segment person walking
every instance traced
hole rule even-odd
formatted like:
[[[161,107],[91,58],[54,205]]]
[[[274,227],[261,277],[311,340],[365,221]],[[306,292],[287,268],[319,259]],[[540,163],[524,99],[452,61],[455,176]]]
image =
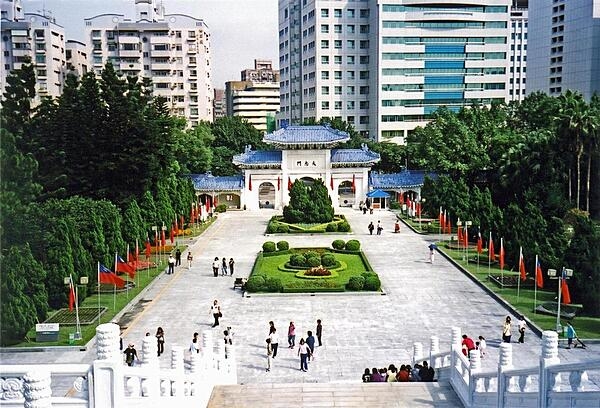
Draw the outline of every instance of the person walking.
[[[268,372],[271,370],[273,357],[273,351],[270,337],[266,339],[267,347],[267,366],[266,371]]]
[[[322,346],[322,327],[321,320],[317,318],[316,334],[318,342],[318,347]]]
[[[295,327],[293,322],[290,322],[288,329],[288,340],[289,348],[293,349],[295,346]]]
[[[192,353],[199,353],[200,351],[200,343],[198,338],[199,334],[200,333],[195,332],[193,335],[193,338],[190,345],[189,351]]]
[[[227,276],[228,272],[227,267],[227,261],[225,257],[222,258],[221,272],[221,276]]]
[[[304,372],[308,371],[308,358],[311,352],[309,347],[308,346],[305,342],[303,338],[301,338],[299,344],[298,354],[300,357],[300,370]]]
[[[214,277],[218,277],[218,274],[220,266],[220,261],[218,257],[215,257],[215,258],[212,264],[213,273]]]
[[[435,244],[431,244],[428,246],[429,250],[429,259],[431,264],[435,263],[434,262],[434,258],[436,246]]]
[[[372,235],[375,228],[373,224],[373,222],[370,222],[368,226],[369,234]]]
[[[134,359],[138,359],[137,352],[135,348],[133,343],[129,343],[128,347],[126,348],[124,352],[125,356],[125,360],[128,366],[133,366],[134,362]]]
[[[381,221],[378,221],[377,228],[377,235],[381,235],[383,228],[381,224]]]
[[[518,324],[518,330],[520,334],[518,341],[518,343],[524,343],[524,338],[526,327],[526,323],[524,317],[525,316],[521,316],[519,321]]]
[[[228,263],[229,267],[230,276],[233,276],[234,272],[234,267],[235,263],[233,259],[234,258],[230,258]]]
[[[571,349],[571,345],[573,344],[573,339],[577,337],[577,335],[575,330],[570,321],[568,321],[567,324],[567,329],[566,333],[568,342],[567,349]],[[573,346],[577,348],[577,343]]]
[[[307,334],[306,344],[307,344],[310,350],[309,356],[308,357],[309,362],[312,355],[314,361],[314,355],[315,339],[313,335],[312,331],[308,331]]]
[[[159,327],[158,326],[157,331],[155,336],[157,340],[157,354],[159,358],[161,356],[160,355],[164,353],[164,344],[165,340],[164,339],[164,332],[162,328],[163,327]]]
[[[481,358],[483,358],[486,356],[487,352],[487,346],[485,338],[482,336],[480,336],[478,337],[479,341],[479,349]]]
[[[503,325],[502,337],[502,341],[506,343],[510,343],[511,341],[511,317],[507,316]]]
[[[192,265],[193,257],[191,253],[192,252],[188,252],[187,258],[188,270],[191,269]]]
[[[176,261],[172,254],[170,254],[168,260],[168,267],[167,274],[173,274]]]
[[[222,316],[222,312],[221,311],[219,303],[218,305],[218,300],[215,299],[212,306],[211,305],[211,309],[210,313],[213,315],[214,321],[212,327],[215,327],[219,325],[219,320]]]
[[[180,249],[178,248],[177,248],[175,253],[175,257],[176,261],[175,266],[180,266],[181,264],[181,256],[182,254]]]
[[[276,328],[273,326],[270,330],[269,337],[271,346],[273,353],[272,357],[274,358],[277,356],[278,344],[278,337]]]

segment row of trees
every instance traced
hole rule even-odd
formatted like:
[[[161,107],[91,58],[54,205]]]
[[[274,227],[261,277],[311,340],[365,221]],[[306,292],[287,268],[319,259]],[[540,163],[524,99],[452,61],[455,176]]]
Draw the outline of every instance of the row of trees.
[[[43,99],[40,105],[32,108],[35,95],[35,76],[32,64],[25,64],[8,76],[6,91],[3,96],[0,161],[2,175],[0,192],[1,298],[2,344],[18,343],[36,322],[45,320],[50,310],[66,306],[68,301],[64,278],[88,276],[90,284],[79,292],[79,301],[83,300],[97,286],[97,261],[112,268],[115,252],[124,255],[128,244],[133,248],[137,240],[142,246],[148,237],[153,240],[152,226],[166,224],[169,228],[177,215],[189,215],[191,203],[196,200],[194,187],[185,174],[212,170],[216,174],[231,174],[234,170],[231,164],[231,155],[243,151],[244,144],[260,144],[261,136],[253,127],[237,118],[224,118],[212,124],[204,123],[194,129],[186,129],[184,120],[170,116],[166,102],[151,95],[151,82],[134,78],[121,78],[108,63],[99,78],[90,72],[79,79],[73,76],[67,77],[63,94],[57,99]]]
[[[504,237],[507,260],[517,263],[521,245],[532,274],[535,255],[540,256],[543,269],[569,267],[576,271],[571,284],[573,301],[583,304],[586,313],[600,316],[600,249],[599,245],[600,231],[593,219],[600,217],[600,167],[598,141],[600,130],[600,98],[595,96],[587,103],[580,94],[569,91],[556,99],[540,93],[531,94],[521,104],[495,105],[490,108],[473,107],[454,113],[446,109],[437,110],[433,122],[409,135],[406,153],[412,166],[436,171],[440,176],[437,180],[427,180],[421,194],[426,197],[425,210],[436,215],[441,205],[448,210],[453,219],[471,220],[475,226],[479,226],[485,237],[491,231],[495,240]],[[476,227],[470,231],[477,234]]]

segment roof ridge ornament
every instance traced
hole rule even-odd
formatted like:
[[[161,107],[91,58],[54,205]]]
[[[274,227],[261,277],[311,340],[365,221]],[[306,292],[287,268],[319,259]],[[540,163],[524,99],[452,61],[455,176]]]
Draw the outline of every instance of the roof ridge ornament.
[[[366,143],[362,143],[361,145],[361,149],[364,151],[368,151],[369,150],[367,145]]]
[[[245,150],[244,152],[245,154],[249,154],[252,149],[252,146],[249,144],[245,146]]]

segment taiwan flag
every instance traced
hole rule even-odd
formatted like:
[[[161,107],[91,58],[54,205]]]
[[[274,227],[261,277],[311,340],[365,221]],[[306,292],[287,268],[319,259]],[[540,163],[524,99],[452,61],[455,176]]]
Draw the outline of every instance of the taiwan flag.
[[[172,245],[174,242],[174,236],[176,232],[175,233],[176,228],[176,224],[173,224],[171,229],[170,230],[170,241]]]
[[[491,262],[495,261],[495,258],[494,245],[491,232],[490,233],[489,238],[488,249],[488,253],[489,261]]]
[[[166,242],[165,231],[164,228],[161,232],[161,246],[164,247],[166,246]]]
[[[500,269],[503,270],[505,265],[505,252],[503,244],[503,238],[501,238],[500,245],[499,259]]]
[[[445,226],[444,214],[441,206],[440,209],[438,220],[442,233],[444,233],[446,229]]]
[[[125,283],[123,279],[119,277],[109,269],[103,265],[99,263],[98,266],[98,279],[99,283],[107,284],[111,284],[116,286],[120,288],[124,287]]]
[[[537,256],[536,257],[536,284],[538,288],[543,288],[543,277],[541,265],[539,260]]]
[[[526,272],[524,259],[522,251],[522,247],[520,247],[519,264],[520,279],[523,281],[527,280],[526,279]]]
[[[151,254],[151,246],[150,241],[148,236],[147,239],[145,246],[145,253],[146,259],[149,259]]]
[[[281,188],[281,179],[278,175],[277,182],[277,190],[279,191]]]
[[[445,221],[446,227],[446,231],[448,234],[452,234],[452,226],[450,218],[449,218]]]
[[[483,251],[483,247],[482,246],[483,244],[481,234],[482,233],[478,232],[477,247],[477,251],[480,255]]]
[[[561,302],[566,305],[571,304],[571,301],[569,289],[567,283],[566,275],[563,269],[563,277],[561,285],[561,292],[562,298]]]
[[[292,188],[292,182],[290,177],[288,177],[288,190],[291,190]]]
[[[135,267],[125,261],[122,257],[118,256],[117,257],[116,271],[119,272],[125,273],[129,275],[129,277],[133,279],[135,276]]]

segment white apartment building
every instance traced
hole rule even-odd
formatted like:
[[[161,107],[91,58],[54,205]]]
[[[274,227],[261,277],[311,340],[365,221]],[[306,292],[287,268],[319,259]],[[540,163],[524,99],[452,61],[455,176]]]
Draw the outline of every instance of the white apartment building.
[[[465,0],[461,1],[393,0],[366,1],[362,0],[279,0],[279,38],[281,83],[281,111],[278,117],[280,123],[301,123],[308,118],[338,117],[354,125],[359,132],[376,140],[403,143],[406,136],[416,127],[425,125],[441,105],[457,111],[464,106],[508,101],[511,9],[511,0]]]
[[[1,63],[0,82],[2,94],[5,90],[6,78],[12,70],[20,68],[25,61],[29,58],[34,65],[36,77],[36,97],[33,104],[39,103],[40,99],[46,97],[58,97],[62,92],[66,65],[65,54],[65,37],[64,28],[56,23],[54,18],[50,14],[24,13],[20,0],[9,1],[4,0],[0,3],[1,17]]]
[[[511,19],[510,55],[509,80],[509,100],[514,101],[521,101],[525,98],[526,90],[527,43],[528,19],[528,11],[527,0],[513,0],[510,17]]]
[[[370,76],[375,73],[371,50],[376,46],[371,25],[371,9],[368,1],[348,0],[343,1],[323,0],[279,0],[280,100],[281,110],[278,118],[280,123],[299,124],[311,119],[318,120],[322,117],[332,117],[344,120],[353,125],[357,131],[366,136],[373,136],[369,114],[371,101],[376,90],[370,88]]]
[[[67,67],[67,73],[73,73],[79,77],[85,74],[89,71],[88,62],[88,49],[85,43],[75,40],[67,40],[66,45],[66,51],[65,51]]]
[[[542,91],[552,96],[557,96],[569,89],[581,92],[587,100],[595,93],[600,92],[600,0],[530,0],[528,67],[527,79],[528,93]]]
[[[195,126],[202,120],[213,121],[212,104],[213,92],[211,82],[210,32],[203,20],[180,14],[165,14],[162,4],[157,4],[156,0],[135,0],[136,12],[136,20],[132,21],[120,14],[104,14],[85,19],[85,30],[86,42],[90,49],[88,60],[92,70],[97,73],[101,71],[106,62],[110,61],[119,73],[149,78],[153,81],[154,95],[164,97],[171,108],[171,113],[187,119],[190,125]]]
[[[227,116],[239,116],[244,118],[257,129],[263,132],[268,130],[267,123],[270,117],[274,117],[280,108],[280,94],[279,73],[272,68],[272,62],[263,60],[254,60],[254,69],[246,69],[241,72],[241,81],[230,81],[226,82],[226,88],[225,92]]]

